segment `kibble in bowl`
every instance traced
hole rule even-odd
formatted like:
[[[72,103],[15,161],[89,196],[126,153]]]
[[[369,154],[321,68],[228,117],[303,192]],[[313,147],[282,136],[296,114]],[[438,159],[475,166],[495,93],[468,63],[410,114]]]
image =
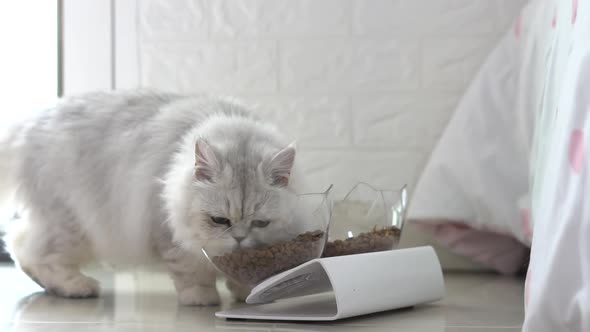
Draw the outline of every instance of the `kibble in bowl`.
[[[229,228],[221,236],[208,240],[202,251],[218,270],[235,283],[251,288],[270,277],[295,267],[313,259],[321,257],[327,238],[328,227],[331,219],[331,206],[328,200],[329,188],[327,192],[316,194],[298,194],[289,217],[294,219],[288,224],[294,227],[287,227],[265,237],[271,240],[261,243],[242,245],[228,243],[228,239],[233,227],[241,227],[244,225],[236,225]]]
[[[332,221],[328,239],[322,257],[332,257],[390,250],[394,249],[399,245],[407,208],[407,190],[405,186],[398,190],[379,190],[365,183],[358,183],[343,199],[334,203]]]

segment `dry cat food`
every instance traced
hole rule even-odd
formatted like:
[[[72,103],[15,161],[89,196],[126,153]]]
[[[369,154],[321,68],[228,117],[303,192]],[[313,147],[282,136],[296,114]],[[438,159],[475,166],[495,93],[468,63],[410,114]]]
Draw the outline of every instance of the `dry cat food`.
[[[354,237],[348,238],[344,240],[337,240],[328,242],[325,247],[323,257],[329,257],[340,256],[364,253],[391,250],[399,240],[401,232],[397,227],[387,227],[380,229],[375,228],[369,232],[361,233]]]
[[[261,248],[246,248],[234,250],[221,256],[213,256],[211,261],[231,278],[244,284],[253,285],[269,277],[297,266],[317,257],[321,248],[324,237],[324,232],[320,231],[302,233],[292,240],[277,242],[271,245]]]

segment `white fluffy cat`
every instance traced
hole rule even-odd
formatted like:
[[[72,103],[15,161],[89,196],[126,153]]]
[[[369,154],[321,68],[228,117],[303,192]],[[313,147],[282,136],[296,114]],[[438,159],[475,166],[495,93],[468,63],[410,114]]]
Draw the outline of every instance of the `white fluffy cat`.
[[[296,148],[286,142],[275,128],[255,118],[241,106],[229,101],[208,97],[189,97],[167,94],[139,92],[92,93],[66,99],[26,124],[13,129],[0,144],[0,192],[14,189],[20,202],[26,207],[26,215],[6,237],[9,252],[24,272],[49,292],[66,297],[96,296],[100,291],[97,281],[80,273],[80,266],[93,260],[118,263],[139,262],[152,257],[160,258],[166,263],[178,293],[180,302],[189,305],[214,305],[220,301],[215,285],[216,274],[200,250],[205,240],[219,235],[232,226],[219,241],[221,247],[253,246],[289,235],[300,219],[291,213],[295,193],[301,190],[301,176],[294,165]],[[245,296],[239,287],[230,287],[238,298]]]

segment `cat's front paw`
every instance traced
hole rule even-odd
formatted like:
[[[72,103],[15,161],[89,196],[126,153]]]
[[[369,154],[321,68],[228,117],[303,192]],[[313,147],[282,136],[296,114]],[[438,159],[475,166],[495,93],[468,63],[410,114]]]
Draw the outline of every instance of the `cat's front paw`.
[[[54,285],[48,286],[46,289],[47,292],[53,294],[63,297],[72,298],[80,298],[97,297],[100,292],[100,287],[99,283],[95,279],[81,275],[76,275],[64,280],[64,281]]]
[[[228,280],[226,284],[231,293],[233,299],[238,302],[245,302],[246,298],[250,295],[251,289],[247,287],[241,286]]]
[[[215,287],[194,286],[192,287],[184,288],[178,292],[178,298],[179,302],[183,305],[192,306],[212,306],[220,304],[220,297],[218,292]]]

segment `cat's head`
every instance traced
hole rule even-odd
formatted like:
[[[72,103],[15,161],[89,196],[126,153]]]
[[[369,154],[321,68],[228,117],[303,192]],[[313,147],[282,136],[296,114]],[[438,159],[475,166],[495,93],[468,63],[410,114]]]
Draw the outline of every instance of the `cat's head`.
[[[230,155],[217,152],[214,147],[203,139],[196,142],[195,155],[195,203],[199,209],[199,222],[204,234],[210,237],[223,236],[217,241],[226,246],[256,247],[286,237],[296,226],[296,217],[293,213],[296,208],[297,198],[295,192],[289,187],[296,154],[295,146],[290,145],[262,156]]]
[[[202,245],[208,240],[215,238],[207,244],[217,247],[221,250],[243,247],[255,247],[293,237],[305,228],[305,211],[299,209],[297,193],[300,174],[295,170],[296,149],[293,144],[281,146],[251,137],[245,140],[225,140],[221,137],[198,138],[194,143],[192,170],[186,182],[181,204],[177,208],[185,210],[172,212],[181,218],[173,221],[173,230],[180,245],[193,251],[200,251]]]

